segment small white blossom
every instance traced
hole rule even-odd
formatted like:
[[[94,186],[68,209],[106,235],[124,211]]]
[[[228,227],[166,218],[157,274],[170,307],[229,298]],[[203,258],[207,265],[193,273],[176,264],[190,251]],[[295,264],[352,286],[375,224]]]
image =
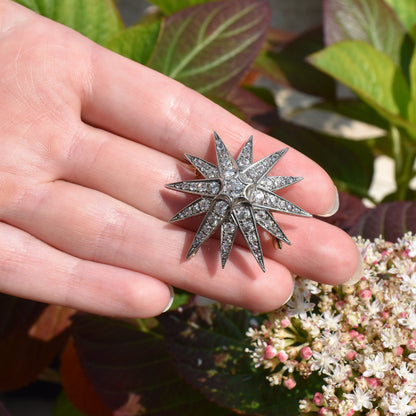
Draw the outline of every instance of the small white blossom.
[[[391,365],[384,360],[384,356],[382,352],[378,352],[376,356],[372,358],[364,358],[364,365],[367,370],[363,373],[364,377],[369,377],[374,376],[379,379],[384,378],[385,372],[391,370]]]
[[[386,327],[388,328],[383,328],[380,335],[384,347],[387,348],[392,349],[404,343],[403,336],[399,328],[395,327]]]
[[[411,292],[412,294],[416,294],[416,272],[413,272],[410,276],[408,275],[403,275],[402,278],[403,282],[399,289],[403,290],[405,292]]]
[[[415,410],[413,406],[409,405],[410,399],[412,399],[408,396],[399,397],[396,395],[392,395],[391,398],[391,405],[389,406],[389,410],[393,415],[398,416],[407,416],[414,413]]]
[[[374,406],[373,405],[371,401],[372,396],[371,392],[367,391],[365,391],[359,386],[357,386],[351,394],[344,394],[345,398],[352,403],[351,404],[351,405],[354,411],[360,411],[364,408],[370,409]]]
[[[416,330],[416,314],[415,309],[416,305],[412,303],[409,307],[406,318],[399,318],[398,321],[399,323],[412,330]]]
[[[308,302],[302,294],[295,294],[286,305],[288,310],[288,316],[291,317],[298,316],[302,319],[306,319],[307,313],[313,310],[315,304]]]
[[[342,315],[341,314],[335,315],[333,312],[326,310],[319,319],[318,321],[318,325],[321,329],[325,329],[331,331],[335,331],[339,330],[339,324],[342,319]]]
[[[318,370],[319,373],[323,373],[322,372],[326,374],[332,370],[336,363],[337,362],[332,355],[325,351],[321,352],[314,352],[313,355],[310,360],[311,362],[311,370],[314,371]]]

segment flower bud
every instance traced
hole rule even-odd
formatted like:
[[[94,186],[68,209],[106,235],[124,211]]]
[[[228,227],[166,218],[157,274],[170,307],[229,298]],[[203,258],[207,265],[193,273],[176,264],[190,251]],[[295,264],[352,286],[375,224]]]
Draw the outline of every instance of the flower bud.
[[[264,358],[266,359],[270,359],[274,358],[278,354],[276,348],[270,345],[267,345],[264,351]]]
[[[313,354],[312,349],[308,346],[306,346],[301,349],[300,354],[301,357],[306,360],[309,360]]]
[[[285,362],[289,358],[287,353],[284,351],[280,351],[276,356],[279,361],[281,362]]]
[[[289,390],[293,389],[296,385],[296,383],[294,379],[290,378],[289,378],[285,380],[284,381],[283,383],[285,387]]]
[[[318,392],[317,391],[314,395],[313,399],[313,403],[318,406],[322,406],[322,405],[324,401],[324,397],[322,393]]]

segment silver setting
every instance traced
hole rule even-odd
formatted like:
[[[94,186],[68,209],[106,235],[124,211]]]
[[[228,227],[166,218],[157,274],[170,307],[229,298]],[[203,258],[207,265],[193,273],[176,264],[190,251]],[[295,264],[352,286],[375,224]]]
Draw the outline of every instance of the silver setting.
[[[187,258],[195,255],[202,244],[220,227],[221,231],[221,260],[223,269],[227,261],[238,229],[240,230],[254,257],[263,271],[265,271],[264,260],[257,225],[263,228],[276,238],[280,247],[282,242],[291,245],[289,240],[273,217],[270,211],[307,217],[312,217],[308,212],[274,193],[275,191],[297,183],[304,178],[289,176],[265,176],[285,154],[288,148],[276,152],[258,161],[253,164],[253,137],[251,136],[243,147],[238,157],[234,159],[216,132],[214,132],[217,166],[198,157],[186,154],[187,159],[206,179],[193,180],[167,184],[166,187],[178,191],[201,196],[177,213],[169,222],[174,222],[204,213],[206,213],[187,254]]]

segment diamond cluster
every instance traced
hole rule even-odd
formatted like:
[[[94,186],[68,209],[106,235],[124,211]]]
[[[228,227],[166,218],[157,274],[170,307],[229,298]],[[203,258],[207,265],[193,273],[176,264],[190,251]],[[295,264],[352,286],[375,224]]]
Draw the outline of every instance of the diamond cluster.
[[[252,137],[246,142],[237,158],[233,158],[219,136],[214,132],[217,166],[198,157],[186,154],[187,160],[203,175],[205,179],[185,181],[168,184],[167,188],[201,196],[177,213],[170,221],[173,222],[204,213],[206,214],[195,236],[187,255],[187,259],[196,254],[201,245],[220,227],[221,231],[221,256],[222,268],[226,264],[238,229],[241,231],[253,255],[263,271],[265,271],[264,260],[257,225],[265,229],[280,242],[291,243],[269,211],[275,211],[283,213],[310,217],[311,215],[299,207],[274,193],[275,191],[296,183],[304,178],[289,176],[266,176],[288,149],[277,151],[254,163]]]

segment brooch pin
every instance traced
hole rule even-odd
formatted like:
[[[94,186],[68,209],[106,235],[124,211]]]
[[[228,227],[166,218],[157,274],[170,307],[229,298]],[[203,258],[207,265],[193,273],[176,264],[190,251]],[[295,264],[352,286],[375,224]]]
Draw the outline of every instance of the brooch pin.
[[[191,194],[199,195],[199,198],[178,212],[169,222],[173,222],[201,214],[206,214],[194,238],[186,257],[194,256],[202,244],[220,227],[221,231],[221,260],[223,269],[230,254],[238,228],[240,230],[252,253],[262,270],[265,271],[262,249],[257,229],[258,224],[276,238],[280,246],[282,241],[290,246],[290,242],[270,212],[271,211],[308,217],[312,215],[273,192],[294,184],[303,179],[302,177],[286,176],[265,176],[284,155],[288,148],[273,153],[258,161],[253,164],[253,137],[251,136],[243,147],[238,157],[234,159],[216,132],[214,132],[217,166],[196,156],[185,154],[186,159],[203,175],[204,179],[184,181],[165,185],[170,189]]]

